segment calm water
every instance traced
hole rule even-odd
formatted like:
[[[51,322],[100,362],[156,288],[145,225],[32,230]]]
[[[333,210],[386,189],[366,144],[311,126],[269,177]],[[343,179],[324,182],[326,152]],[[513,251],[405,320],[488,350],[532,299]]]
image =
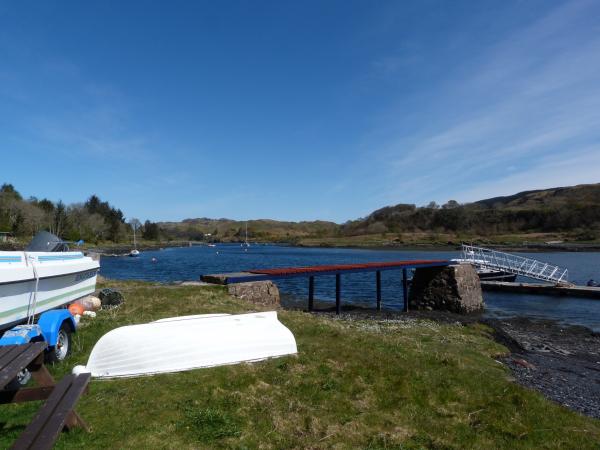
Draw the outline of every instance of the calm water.
[[[267,245],[255,245],[245,250],[237,244],[218,244],[217,247],[185,247],[143,252],[139,258],[119,257],[104,257],[101,262],[101,274],[112,279],[132,279],[165,282],[188,280],[197,280],[201,274],[239,271],[252,269],[344,263],[355,263],[415,259],[458,258],[458,252],[414,251],[394,251],[342,249],[303,248]],[[600,332],[600,300],[563,297],[484,292],[487,315],[496,317],[505,316],[523,316],[554,319],[573,324],[582,324]],[[569,269],[569,280],[578,284],[584,284],[591,278],[600,281],[600,252],[560,253],[521,254],[561,266]],[[342,301],[374,306],[375,290],[374,273],[342,275]],[[391,309],[401,309],[403,302],[399,271],[383,271],[382,276],[383,307]],[[335,280],[333,276],[315,277],[315,296],[317,300],[332,301],[335,297]],[[276,282],[283,293],[304,299],[307,295],[307,277]]]

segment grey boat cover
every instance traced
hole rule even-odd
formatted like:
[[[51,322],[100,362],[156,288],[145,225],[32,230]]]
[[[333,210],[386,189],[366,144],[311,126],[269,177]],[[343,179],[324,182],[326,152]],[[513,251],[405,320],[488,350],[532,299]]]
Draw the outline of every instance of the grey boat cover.
[[[37,234],[27,246],[25,250],[31,252],[60,252],[69,250],[68,245],[61,239],[55,235],[46,231],[42,231]]]

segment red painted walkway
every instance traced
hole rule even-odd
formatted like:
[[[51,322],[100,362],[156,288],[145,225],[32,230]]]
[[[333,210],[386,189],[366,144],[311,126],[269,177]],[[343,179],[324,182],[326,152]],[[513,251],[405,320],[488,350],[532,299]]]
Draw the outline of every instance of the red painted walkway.
[[[363,269],[367,271],[382,270],[396,268],[415,267],[427,265],[446,265],[450,262],[446,260],[407,260],[409,261],[378,262],[355,264],[327,265],[268,269],[259,269],[249,270],[248,273],[276,276],[297,275],[306,274],[308,275],[326,272],[333,272],[338,273],[346,271],[355,271]]]
[[[375,262],[356,264],[323,265],[319,266],[296,267],[265,269],[256,269],[243,272],[204,275],[200,278],[208,283],[229,284],[268,280],[274,280],[297,277],[308,277],[309,281],[308,310],[313,311],[315,276],[320,275],[335,275],[336,281],[336,313],[341,314],[341,275],[345,273],[376,272],[376,288],[377,310],[381,310],[381,271],[402,269],[402,282],[404,302],[404,310],[408,312],[407,268],[443,267],[452,263],[448,260],[406,260],[408,261]]]

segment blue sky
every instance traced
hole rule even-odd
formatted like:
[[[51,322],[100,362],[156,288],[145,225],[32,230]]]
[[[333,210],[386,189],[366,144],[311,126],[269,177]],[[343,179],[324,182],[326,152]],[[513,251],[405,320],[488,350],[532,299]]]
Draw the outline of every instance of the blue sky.
[[[324,219],[344,222],[388,204],[469,201],[531,189],[600,181],[600,1],[379,1],[101,2],[0,2],[0,182],[11,182],[22,194],[72,202],[85,200],[92,192],[122,209],[127,217],[155,220],[179,220],[190,217],[269,218],[292,220]]]

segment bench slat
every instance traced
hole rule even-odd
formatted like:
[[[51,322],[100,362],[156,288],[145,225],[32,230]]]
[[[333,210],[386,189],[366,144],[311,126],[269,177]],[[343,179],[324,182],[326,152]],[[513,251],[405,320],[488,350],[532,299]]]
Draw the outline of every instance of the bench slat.
[[[14,349],[15,346],[9,345],[11,346],[0,346],[0,361],[1,361],[5,354],[13,349]]]
[[[25,350],[25,345],[11,345],[9,346],[4,346],[0,347],[2,353],[0,356],[0,370],[17,356]]]
[[[79,398],[81,396],[90,380],[91,374],[87,373],[78,375],[67,375],[57,384],[46,402],[40,409],[32,421],[11,448],[14,449],[51,449],[65,423],[69,414],[73,409]]]
[[[41,443],[50,442],[54,443],[58,437],[70,413],[73,411],[76,404],[86,388],[91,376],[88,372],[77,376],[69,389],[64,396],[60,404],[54,410],[54,414],[50,417],[39,436],[37,440]],[[47,448],[51,449],[52,445]]]
[[[16,377],[19,372],[25,368],[41,354],[46,348],[46,344],[42,342],[35,342],[37,343],[23,345],[18,349],[19,353],[10,361],[9,361],[2,366],[0,366],[0,386],[4,387],[13,379]]]
[[[0,371],[8,364],[13,360],[20,354],[33,347],[39,353],[48,346],[45,342],[35,342],[31,343],[18,345],[0,346]]]
[[[14,449],[25,449],[30,448],[46,422],[52,414],[55,406],[62,398],[70,386],[74,375],[67,375],[57,384],[46,402],[38,411],[36,415],[25,430],[15,442],[12,447]]]
[[[4,388],[17,375],[13,374],[11,376],[8,374],[5,375],[6,372],[5,367],[21,355],[25,350],[25,345],[19,345],[17,346],[6,346],[2,348],[5,350],[0,358],[0,388]]]

